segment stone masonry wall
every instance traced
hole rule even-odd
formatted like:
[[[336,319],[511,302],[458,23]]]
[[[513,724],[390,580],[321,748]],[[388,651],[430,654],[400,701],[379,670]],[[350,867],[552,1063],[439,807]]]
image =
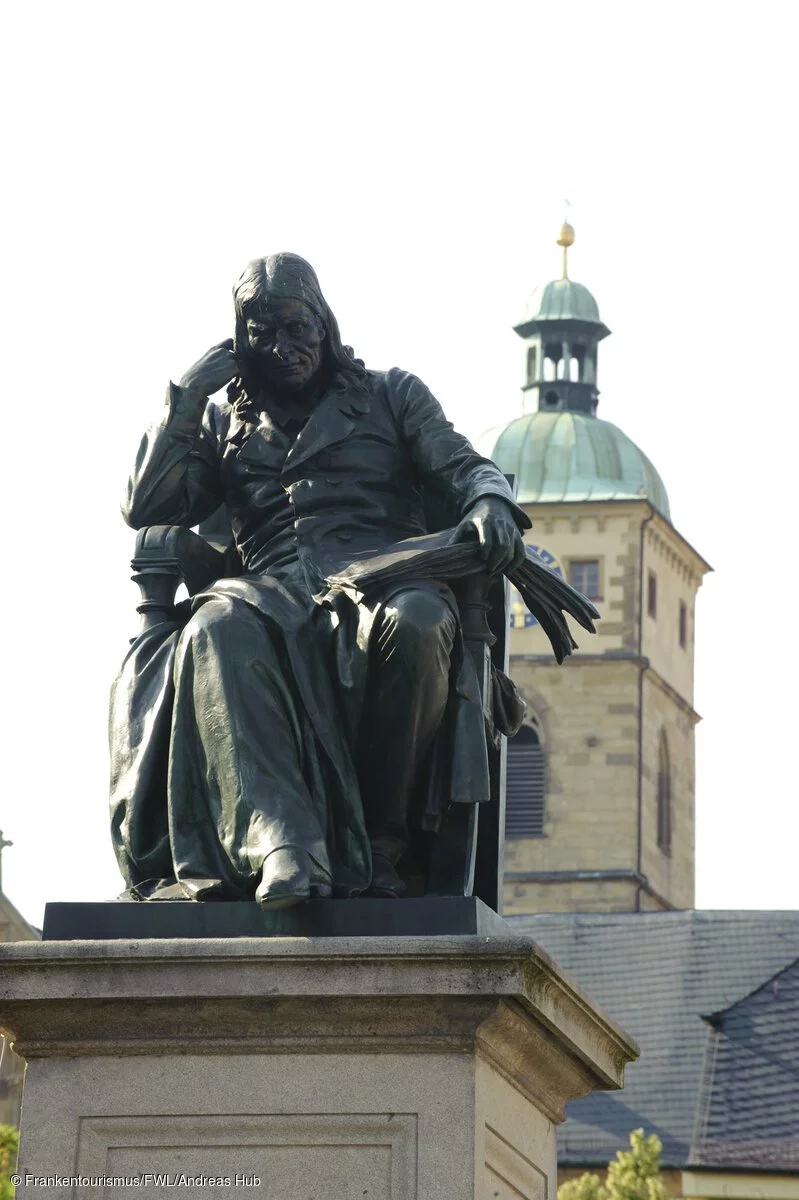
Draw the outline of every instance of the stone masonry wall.
[[[545,834],[543,838],[506,841],[505,866],[506,872],[614,869],[634,869],[637,855],[637,665],[629,660],[570,659],[563,666],[522,660],[512,661],[512,676],[541,726],[547,760]],[[540,885],[513,883],[506,889],[507,911],[546,911],[566,895],[563,884],[553,885],[551,903],[539,904]],[[576,891],[589,900],[591,888],[582,884]],[[526,895],[534,906],[526,907]]]
[[[694,903],[695,827],[695,714],[677,695],[666,688],[651,671],[644,677],[644,704],[642,806],[643,828],[642,870],[656,891],[668,898],[676,908],[692,907]],[[668,747],[671,783],[672,829],[672,853],[666,854],[657,845],[657,786],[661,737],[664,730]]]

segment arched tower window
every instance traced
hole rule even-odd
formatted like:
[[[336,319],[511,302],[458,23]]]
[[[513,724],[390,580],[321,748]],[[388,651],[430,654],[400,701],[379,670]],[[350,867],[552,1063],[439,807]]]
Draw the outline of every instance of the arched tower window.
[[[562,377],[562,346],[556,342],[550,342],[544,346],[544,382],[550,382]]]
[[[657,784],[657,843],[660,850],[665,854],[670,855],[672,846],[673,821],[670,764],[666,733],[662,730],[660,739]]]
[[[532,346],[528,348],[527,357],[527,381],[528,385],[537,381],[538,361],[538,350],[536,346]]]
[[[507,838],[527,838],[544,836],[545,784],[545,755],[543,747],[540,726],[536,723],[524,723],[517,734],[508,741],[505,833]]]

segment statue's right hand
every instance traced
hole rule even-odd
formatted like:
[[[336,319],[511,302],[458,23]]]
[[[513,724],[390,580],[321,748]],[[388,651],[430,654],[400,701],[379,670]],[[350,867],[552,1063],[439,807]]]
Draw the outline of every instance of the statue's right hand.
[[[240,368],[233,352],[233,339],[228,339],[211,348],[180,378],[180,386],[200,392],[207,396],[213,395],[240,373]]]

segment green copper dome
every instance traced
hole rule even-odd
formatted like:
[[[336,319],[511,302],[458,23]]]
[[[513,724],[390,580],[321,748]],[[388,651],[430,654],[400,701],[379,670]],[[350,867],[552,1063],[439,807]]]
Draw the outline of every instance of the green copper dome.
[[[640,449],[617,426],[590,415],[570,411],[552,412],[539,411],[522,416],[503,427],[488,431],[480,440],[481,452],[493,459],[503,472],[516,476],[519,503],[635,499],[646,498],[661,514],[670,519],[668,496],[657,470]]]
[[[576,320],[599,324],[600,318],[597,302],[589,290],[581,284],[565,277],[550,282],[537,289],[530,298],[519,326],[524,326],[533,321],[566,320]]]

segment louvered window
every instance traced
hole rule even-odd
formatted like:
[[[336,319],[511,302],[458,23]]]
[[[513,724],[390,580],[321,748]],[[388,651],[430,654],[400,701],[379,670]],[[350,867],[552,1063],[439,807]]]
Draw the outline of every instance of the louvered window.
[[[507,765],[506,811],[505,833],[507,838],[523,838],[543,836],[544,827],[545,771],[545,755],[537,732],[532,726],[525,724],[514,737],[508,740]]]

